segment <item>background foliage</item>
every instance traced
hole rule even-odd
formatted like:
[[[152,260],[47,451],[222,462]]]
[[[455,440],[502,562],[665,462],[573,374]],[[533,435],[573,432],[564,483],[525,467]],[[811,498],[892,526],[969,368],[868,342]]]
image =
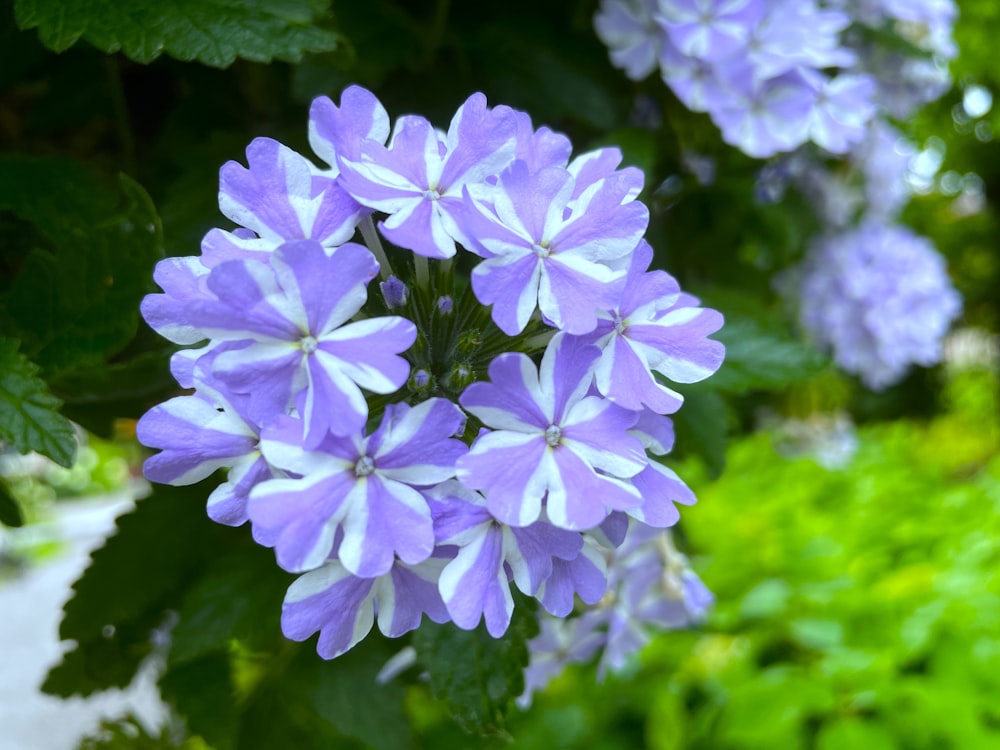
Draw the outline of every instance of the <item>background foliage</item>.
[[[684,110],[657,78],[634,84],[612,68],[590,24],[597,2],[450,3],[445,0],[296,0],[132,2],[17,0],[0,17],[0,441],[19,452],[36,450],[68,467],[76,446],[68,419],[107,437],[176,391],[165,365],[171,350],[140,321],[137,308],[161,256],[195,254],[204,231],[225,223],[216,208],[219,167],[261,134],[305,150],[308,102],[355,82],[372,89],[392,113],[421,112],[440,125],[473,90],[531,113],[534,122],[568,133],[578,150],[614,143],[644,172],[656,262],[726,315],[727,362],[715,378],[688,389],[678,425],[678,453],[701,501],[685,518],[687,542],[720,604],[704,634],[667,634],[627,674],[595,687],[592,669],[572,672],[524,714],[510,717],[532,628],[526,620],[497,645],[482,633],[425,627],[414,636],[423,661],[385,685],[373,677],[405,643],[372,638],[330,664],[281,637],[276,620],[288,578],[242,531],[216,527],[204,517],[205,487],[157,488],[128,515],[75,587],[60,633],[77,644],[50,674],[44,690],[64,697],[128,683],[143,658],[161,659],[163,692],[179,723],[157,738],[127,723],[112,726],[91,747],[462,747],[469,729],[509,737],[526,747],[988,747],[996,730],[997,594],[994,580],[998,482],[996,424],[982,416],[996,413],[995,382],[986,371],[950,375],[924,370],[877,396],[832,371],[825,357],[799,341],[773,288],[773,275],[798,260],[817,225],[803,199],[792,192],[778,205],[752,201],[759,163],[724,145],[708,119]],[[1000,87],[992,51],[999,24],[989,0],[962,1],[955,90],[902,129],[919,144],[934,135],[945,145],[945,168],[986,184],[982,211],[957,212],[955,195],[937,191],[915,201],[907,218],[943,250],[966,301],[965,325],[1000,328],[996,198],[1000,155],[986,131],[955,118],[964,86]],[[859,457],[840,471],[782,455],[771,432],[748,436],[763,413],[801,416],[845,408],[861,423]],[[716,159],[716,180],[704,185],[684,166],[683,154],[693,151]],[[0,483],[0,523],[17,525],[23,510]],[[456,662],[458,653],[481,653],[482,659]],[[1000,128],[1000,107],[983,120]]]

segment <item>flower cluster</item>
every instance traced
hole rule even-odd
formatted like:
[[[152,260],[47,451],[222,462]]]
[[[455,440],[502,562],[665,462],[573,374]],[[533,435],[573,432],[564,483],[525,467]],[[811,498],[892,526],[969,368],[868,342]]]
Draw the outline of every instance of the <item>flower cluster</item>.
[[[756,158],[794,152],[763,167],[755,191],[760,202],[777,202],[792,182],[810,199],[827,232],[810,250],[796,281],[784,285],[800,305],[800,326],[815,340],[832,349],[838,363],[873,387],[884,387],[899,379],[910,364],[931,365],[939,360],[941,340],[958,309],[957,297],[932,246],[892,222],[911,195],[907,182],[911,155],[900,150],[901,138],[882,115],[903,118],[943,93],[950,86],[946,62],[957,53],[951,36],[957,7],[949,0],[604,0],[594,20],[596,31],[609,48],[612,62],[637,81],[657,69],[680,101],[692,111],[707,112],[720,129],[724,140]],[[851,169],[832,172],[824,162],[830,154],[846,156]],[[873,246],[884,248],[887,256],[874,265],[868,254]],[[876,277],[853,281],[848,275],[864,269]],[[913,254],[920,260],[912,269],[903,262]],[[887,30],[898,37],[897,44],[885,44]],[[906,307],[920,297],[920,313]],[[822,150],[799,148],[810,141]]]
[[[894,0],[844,0],[824,4],[814,0],[603,0],[594,21],[597,33],[608,47],[612,62],[636,81],[657,70],[674,93],[691,111],[706,112],[721,130],[724,140],[758,159],[790,151],[810,141],[833,153],[842,154],[864,137],[866,126],[876,112],[876,101],[897,116],[904,116],[917,106],[940,95],[948,71],[932,58],[906,57],[871,40],[871,35],[845,33],[852,24],[865,24],[877,29],[892,21],[927,52],[942,58],[955,55],[950,33],[956,11],[950,0],[929,0],[911,3]]]
[[[184,348],[171,361],[178,385],[194,391],[154,407],[137,424],[140,442],[159,451],[144,466],[148,479],[186,485],[228,468],[228,476],[207,499],[210,518],[233,527],[249,521],[255,541],[274,550],[279,567],[299,575],[287,592],[281,617],[284,634],[299,641],[319,632],[318,652],[327,659],[346,652],[377,625],[392,638],[418,627],[423,617],[501,636],[511,622],[514,586],[557,618],[604,599],[610,582],[604,550],[622,544],[626,527],[658,533],[678,520],[676,505],[695,502],[684,482],[658,460],[674,442],[671,419],[683,398],[667,384],[695,382],[711,375],[723,361],[723,346],[708,337],[723,324],[719,312],[699,306],[665,271],[649,271],[654,252],[643,240],[649,210],[638,200],[643,174],[620,166],[621,152],[609,147],[571,158],[570,141],[506,106],[489,107],[483,94],[470,96],[443,132],[418,115],[390,119],[374,94],[353,85],[337,104],[323,96],[311,105],[308,138],[323,167],[270,138],[257,138],[247,149],[247,166],[232,161],[221,168],[219,203],[236,230],[213,229],[203,239],[201,256],[166,259],[154,275],[164,293],[147,296],[141,311],[153,329]],[[612,568],[611,586],[624,586],[625,568]]]
[[[854,228],[818,238],[802,270],[799,291],[802,327],[823,345],[832,349],[837,363],[846,371],[858,374],[869,388],[881,389],[899,380],[911,364],[930,365],[941,360],[944,335],[961,310],[961,302],[948,277],[942,258],[929,241],[902,227],[867,221]]]

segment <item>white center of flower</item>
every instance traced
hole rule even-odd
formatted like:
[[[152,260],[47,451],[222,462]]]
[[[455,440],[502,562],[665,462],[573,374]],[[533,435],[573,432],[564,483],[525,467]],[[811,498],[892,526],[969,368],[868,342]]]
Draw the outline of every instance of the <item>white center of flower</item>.
[[[545,258],[549,257],[551,251],[548,247],[535,243],[532,248],[537,257],[541,258]]]
[[[545,438],[548,445],[552,447],[558,446],[561,440],[562,434],[561,428],[553,423],[545,431]]]
[[[627,325],[620,315],[616,311],[614,319],[614,326],[616,331],[619,335],[623,335],[625,329]]]
[[[429,188],[422,193],[423,197],[429,200],[438,200],[441,196],[437,188]]]
[[[300,346],[303,352],[307,355],[313,354],[318,349],[318,343],[316,338],[310,335],[304,337],[300,342]]]
[[[355,473],[357,477],[365,477],[371,474],[375,471],[375,465],[373,459],[368,456],[362,456],[357,462],[355,468]]]

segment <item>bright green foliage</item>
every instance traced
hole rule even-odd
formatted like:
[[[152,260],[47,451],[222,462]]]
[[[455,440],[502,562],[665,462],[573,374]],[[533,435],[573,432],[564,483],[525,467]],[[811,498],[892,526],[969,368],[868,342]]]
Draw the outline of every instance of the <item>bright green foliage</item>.
[[[719,599],[703,633],[665,633],[645,653],[632,674],[591,689],[591,672],[569,672],[511,729],[525,748],[545,747],[546,737],[565,736],[564,748],[615,747],[611,739],[625,730],[643,734],[648,747],[747,750],[766,747],[834,749],[847,748],[991,748],[1000,745],[1000,608],[1000,430],[995,375],[981,369],[952,374],[944,395],[951,411],[927,424],[903,421],[859,428],[859,451],[847,467],[827,469],[808,457],[791,458],[775,446],[792,447],[787,438],[766,431],[731,443],[725,475],[716,482],[694,481],[699,503],[684,514],[683,530],[703,578]],[[584,727],[553,726],[552,710],[560,710],[564,722],[584,717]]]
[[[508,631],[498,640],[490,636],[482,623],[473,631],[463,631],[451,623],[440,625],[425,623],[414,635],[413,641],[421,664],[429,670],[431,691],[435,696],[446,701],[454,718],[464,727],[484,733],[494,733],[504,730],[510,704],[524,689],[523,669],[528,663],[527,641],[538,634],[535,608],[530,600],[520,596],[516,601],[512,620]]]
[[[18,351],[18,341],[0,338],[0,443],[8,444],[20,452],[38,451],[66,467],[71,466],[76,450],[76,444],[71,424],[58,412],[61,402],[49,390],[45,382],[37,376],[38,368]],[[5,523],[10,514],[0,514],[0,520]]]
[[[121,2],[113,0],[15,0],[17,25],[23,29],[38,28],[42,43],[60,53],[83,38],[106,53],[121,52],[138,62],[149,63],[164,53],[183,61],[197,61],[216,67],[229,67],[238,57],[259,62],[268,62],[274,59],[299,61],[304,53],[331,51],[337,44],[337,34],[316,25],[329,6],[328,0],[164,0],[154,3],[132,0]]]

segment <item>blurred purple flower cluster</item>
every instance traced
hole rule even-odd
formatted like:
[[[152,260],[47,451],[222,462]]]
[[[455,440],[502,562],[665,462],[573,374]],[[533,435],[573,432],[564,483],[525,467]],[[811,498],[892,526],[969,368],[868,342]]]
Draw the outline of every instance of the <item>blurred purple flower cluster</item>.
[[[951,33],[958,10],[950,0],[604,0],[594,20],[597,33],[609,48],[612,62],[637,81],[657,69],[680,101],[691,110],[708,113],[728,143],[757,158],[780,156],[759,171],[756,199],[774,204],[793,183],[809,198],[826,231],[809,249],[804,264],[780,280],[785,291],[798,304],[800,325],[811,339],[832,351],[837,363],[875,389],[898,382],[911,364],[930,365],[940,360],[941,340],[961,307],[942,262],[932,245],[893,223],[911,195],[910,167],[915,151],[885,119],[906,117],[950,88],[947,63],[957,52]],[[846,157],[848,167],[831,170],[826,163],[831,154]],[[821,149],[799,148],[810,142]]]
[[[649,642],[652,629],[674,630],[695,626],[703,620],[715,598],[690,568],[687,558],[676,550],[670,531],[661,531],[631,520],[617,532],[625,534],[619,542],[616,536],[604,537],[605,547],[599,547],[607,561],[609,571],[607,592],[597,606],[572,620],[543,615],[540,634],[530,642],[531,661],[525,672],[525,691],[519,699],[520,706],[529,705],[534,692],[542,689],[570,664],[587,662],[598,655],[598,677],[602,679],[607,672],[621,670],[631,656]]]
[[[847,371],[858,374],[868,387],[879,390],[898,381],[911,364],[930,365],[941,360],[944,335],[961,310],[961,299],[950,283],[942,257],[928,240],[901,226],[886,225],[873,220],[839,233],[822,236],[815,242],[800,274],[801,324],[823,345],[833,350],[837,364]]]
[[[721,366],[723,346],[708,337],[723,325],[720,313],[703,307],[663,271],[649,271],[653,250],[643,240],[649,210],[636,199],[644,179],[638,169],[619,169],[621,152],[609,147],[572,158],[566,137],[532,124],[528,115],[472,95],[456,112],[446,132],[417,116],[400,117],[391,129],[388,114],[371,92],[350,86],[337,104],[324,97],[312,102],[308,138],[323,167],[269,138],[255,139],[247,149],[247,166],[232,161],[221,168],[219,207],[239,228],[209,231],[198,256],[166,259],[154,274],[164,293],[147,296],[142,312],[154,330],[184,348],[171,361],[178,385],[194,391],[152,408],[137,425],[140,441],[159,452],[144,465],[148,479],[186,485],[228,468],[228,477],[208,497],[208,514],[233,527],[249,521],[255,541],[274,550],[279,566],[300,575],[287,591],[281,623],[286,636],[301,641],[319,631],[318,652],[327,659],[343,654],[377,625],[390,638],[417,628],[423,616],[471,630],[482,621],[494,637],[506,632],[513,610],[512,584],[557,618],[602,601],[609,588],[633,588],[631,553],[612,550],[639,534],[659,536],[695,498],[683,481],[657,459],[673,445],[672,414],[683,400],[668,384],[701,381]],[[613,611],[627,620],[673,604],[622,593]],[[381,295],[368,294],[377,276]]]
[[[937,61],[904,55],[873,40],[873,36],[846,31],[852,27],[882,28],[886,24],[897,24],[917,46],[943,59],[955,55],[950,33],[956,11],[950,0],[902,2],[895,0],[841,0],[825,3],[814,0],[603,0],[594,21],[597,34],[608,47],[612,62],[634,80],[641,80],[657,69],[674,94],[692,111],[707,112],[719,128],[725,141],[754,157],[763,158],[790,151],[810,141],[833,153],[842,154],[864,137],[866,127],[879,107],[901,117],[940,95],[947,86],[947,72]]]

